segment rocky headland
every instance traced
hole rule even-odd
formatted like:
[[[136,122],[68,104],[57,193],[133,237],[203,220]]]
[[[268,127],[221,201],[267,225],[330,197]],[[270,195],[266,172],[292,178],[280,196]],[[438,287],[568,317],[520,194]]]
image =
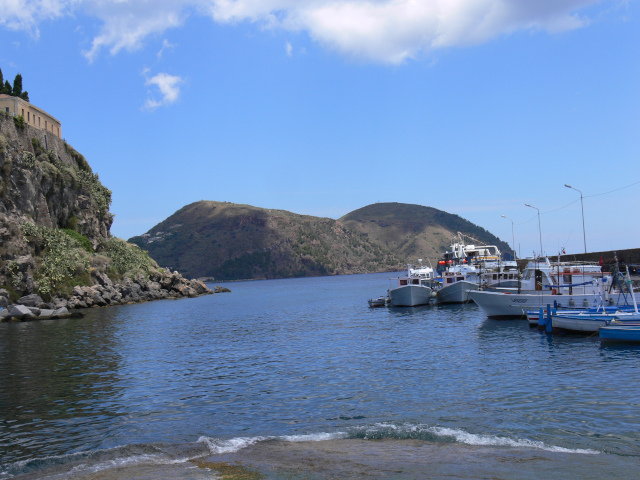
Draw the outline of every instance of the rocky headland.
[[[0,117],[0,302],[0,320],[21,320],[35,318],[60,318],[78,309],[135,303],[159,299],[187,298],[215,292],[203,283],[185,278],[179,273],[161,267],[137,246],[111,236],[110,231],[114,216],[110,213],[111,191],[102,184],[83,156],[63,140],[54,135],[26,124],[18,118],[2,113]]]

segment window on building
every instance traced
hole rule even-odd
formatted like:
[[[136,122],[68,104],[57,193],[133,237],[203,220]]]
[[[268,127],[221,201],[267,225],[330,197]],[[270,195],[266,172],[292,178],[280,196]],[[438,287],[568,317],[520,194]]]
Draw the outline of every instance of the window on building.
[[[9,107],[5,107],[7,113],[11,112],[10,111]]]
[[[27,112],[27,120],[29,123],[30,119],[30,112]]]
[[[21,110],[22,114],[21,112],[22,117],[24,117],[24,109]]]

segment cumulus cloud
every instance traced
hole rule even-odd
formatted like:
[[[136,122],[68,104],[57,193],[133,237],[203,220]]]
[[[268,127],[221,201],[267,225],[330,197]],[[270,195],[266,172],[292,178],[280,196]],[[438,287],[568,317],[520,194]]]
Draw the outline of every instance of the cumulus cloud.
[[[38,24],[42,21],[56,19],[70,12],[76,0],[2,0],[0,3],[0,26],[8,28],[12,30],[21,30],[26,31],[35,37],[39,36]]]
[[[158,89],[161,96],[160,100],[153,98],[146,101],[143,107],[144,109],[153,110],[161,106],[166,106],[172,104],[178,100],[180,93],[180,85],[185,81],[181,77],[170,75],[166,73],[160,73],[146,80],[145,85],[150,86],[154,86]]]
[[[583,27],[590,21],[579,13],[586,7],[596,3],[610,4],[612,0],[311,0],[37,0],[3,0],[0,4],[0,24],[16,29],[33,30],[40,21],[80,10],[101,20],[102,26],[85,55],[92,62],[104,48],[114,55],[123,49],[136,50],[148,36],[181,26],[190,15],[205,15],[220,23],[252,22],[262,28],[306,33],[317,43],[352,57],[377,62],[396,64],[442,48],[482,43],[494,37],[522,30],[540,30],[560,32]]]

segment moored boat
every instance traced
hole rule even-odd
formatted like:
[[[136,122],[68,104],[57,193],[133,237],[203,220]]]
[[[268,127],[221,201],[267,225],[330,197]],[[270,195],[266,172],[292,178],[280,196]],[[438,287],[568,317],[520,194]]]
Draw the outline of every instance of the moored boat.
[[[611,342],[625,342],[640,343],[640,322],[634,322],[612,321],[613,322],[599,328],[599,336],[601,340]]]
[[[438,303],[466,303],[470,301],[469,292],[476,290],[481,286],[502,287],[517,286],[517,265],[515,261],[503,261],[500,250],[495,245],[479,245],[463,243],[463,235],[459,233],[459,240],[454,242],[438,263],[438,270],[441,276],[442,285],[437,294]]]
[[[473,291],[468,294],[485,312],[489,318],[523,318],[528,310],[535,310],[554,304],[560,308],[570,309],[596,307],[600,305],[625,305],[630,303],[633,295],[621,288],[614,289],[613,276],[602,273],[599,265],[587,263],[561,262],[550,262],[547,258],[530,261],[525,270],[520,289],[505,289],[498,291]]]
[[[389,302],[392,306],[397,307],[427,305],[434,301],[438,284],[434,277],[434,270],[430,267],[421,266],[413,270],[412,265],[408,265],[407,276],[397,278],[397,286],[388,291]]]
[[[387,298],[385,296],[381,296],[376,298],[372,298],[368,300],[369,307],[374,308],[383,307],[385,306],[387,302]]]

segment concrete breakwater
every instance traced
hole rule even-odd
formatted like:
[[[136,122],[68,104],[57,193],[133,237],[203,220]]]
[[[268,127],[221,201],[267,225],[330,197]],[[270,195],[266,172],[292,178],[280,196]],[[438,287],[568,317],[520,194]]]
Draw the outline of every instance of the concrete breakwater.
[[[177,272],[152,272],[148,279],[141,275],[133,279],[127,278],[121,283],[115,283],[105,274],[101,272],[94,272],[92,275],[97,284],[90,286],[75,286],[71,295],[53,297],[48,303],[36,294],[29,294],[18,299],[14,304],[10,304],[8,290],[0,289],[0,321],[16,321],[59,318],[74,316],[70,311],[87,308],[139,303],[154,300],[187,298],[228,291],[228,289],[221,287],[215,287],[214,291],[199,281],[186,279]]]

